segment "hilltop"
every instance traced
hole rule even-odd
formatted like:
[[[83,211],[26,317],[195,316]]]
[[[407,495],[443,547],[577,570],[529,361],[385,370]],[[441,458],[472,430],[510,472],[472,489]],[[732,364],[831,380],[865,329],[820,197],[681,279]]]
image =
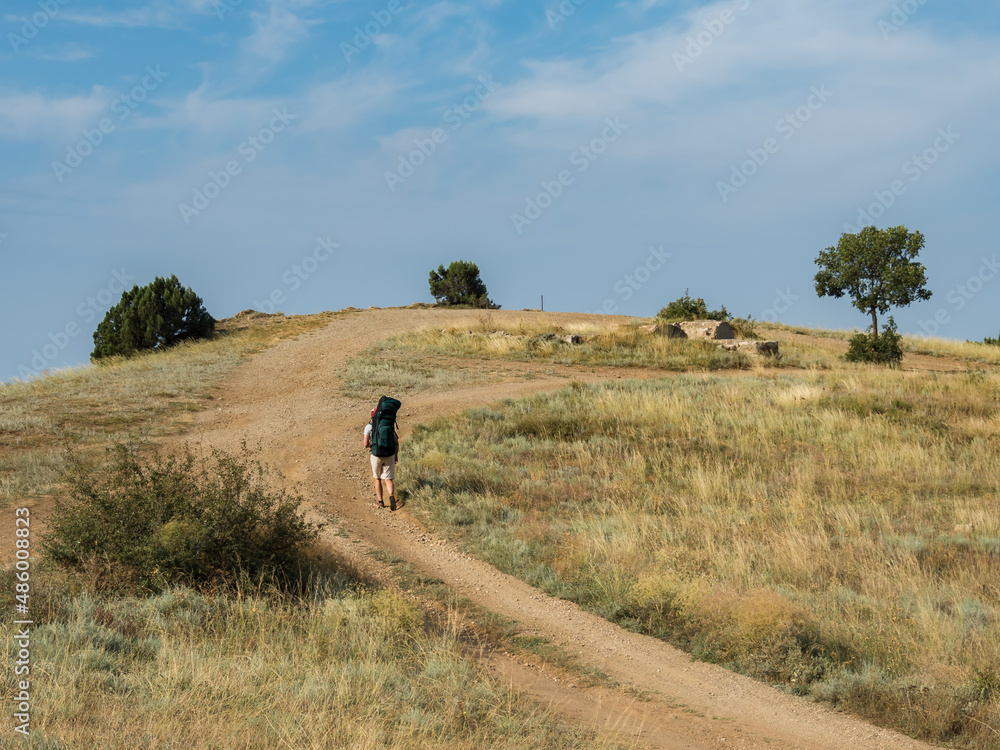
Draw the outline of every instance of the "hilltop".
[[[331,522],[322,539],[334,555],[361,574],[393,588],[408,574],[426,583],[418,591],[424,608],[451,611],[467,638],[481,639],[483,659],[497,674],[571,718],[623,739],[660,747],[718,747],[723,737],[730,748],[916,748],[924,745],[778,691],[715,666],[696,662],[663,642],[626,630],[501,572],[470,554],[473,546],[429,529],[432,519],[420,509],[421,497],[406,479],[426,475],[429,458],[421,453],[421,467],[411,466],[406,446],[420,444],[415,426],[499,401],[610,381],[677,379],[677,369],[577,362],[563,350],[529,354],[501,351],[472,358],[440,350],[441,343],[407,336],[415,331],[558,328],[568,333],[635,324],[633,319],[591,315],[496,311],[487,319],[479,312],[413,307],[325,314],[318,319],[287,320],[248,312],[228,322],[232,329],[293,326],[227,357],[227,364],[192,386],[184,357],[219,358],[221,351],[195,347],[176,353],[177,382],[190,390],[160,386],[146,397],[174,404],[155,414],[162,446],[193,440],[203,446],[233,449],[244,439],[261,446],[265,457],[310,499],[312,517]],[[373,510],[360,435],[374,397],[384,390],[403,398],[401,484],[409,494],[401,511],[391,515]],[[684,379],[733,376],[748,382],[816,377],[837,370],[863,378],[871,369],[842,365],[835,356],[846,349],[846,335],[775,327],[765,333],[781,341],[785,359],[781,367],[741,360],[708,376],[697,364]],[[987,351],[969,349],[968,360],[946,355],[966,352],[960,345],[907,342],[922,353],[909,353],[897,378],[964,378],[975,361],[981,382],[995,383],[996,373]],[[117,364],[90,378],[91,408],[145,368],[156,368],[150,359]],[[24,384],[3,391],[5,409],[30,410],[22,399],[48,388],[53,411],[61,407],[52,384]],[[563,654],[562,660],[512,647],[534,637]],[[134,426],[142,405],[138,402],[108,433]],[[435,600],[426,593],[428,580],[449,592]],[[515,640],[495,638],[497,628],[515,630]],[[469,606],[448,610],[449,597],[469,601]],[[42,498],[32,507],[42,517],[49,499]],[[589,681],[586,670],[600,670],[606,677]],[[46,427],[40,423],[24,428],[41,435]],[[110,390],[99,391],[99,379],[108,377]],[[76,376],[61,375],[70,389]],[[85,422],[85,408],[74,419]]]

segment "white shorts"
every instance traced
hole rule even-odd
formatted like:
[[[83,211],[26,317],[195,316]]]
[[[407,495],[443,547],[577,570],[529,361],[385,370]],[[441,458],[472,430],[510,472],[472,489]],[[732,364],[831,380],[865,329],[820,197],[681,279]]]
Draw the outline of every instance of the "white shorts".
[[[374,479],[390,480],[394,480],[395,460],[395,456],[379,457],[371,455],[371,464]]]

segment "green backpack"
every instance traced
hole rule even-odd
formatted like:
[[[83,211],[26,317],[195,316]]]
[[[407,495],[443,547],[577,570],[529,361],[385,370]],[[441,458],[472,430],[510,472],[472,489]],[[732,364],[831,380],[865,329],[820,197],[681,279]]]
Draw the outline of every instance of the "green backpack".
[[[395,429],[397,412],[401,406],[401,401],[383,395],[379,400],[372,423],[373,426],[371,444],[372,455],[383,458],[395,455],[397,448]]]

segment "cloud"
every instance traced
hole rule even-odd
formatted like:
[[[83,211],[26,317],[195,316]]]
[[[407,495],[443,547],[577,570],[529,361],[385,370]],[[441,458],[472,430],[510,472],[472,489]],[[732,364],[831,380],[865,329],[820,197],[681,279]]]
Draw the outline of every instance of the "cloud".
[[[80,12],[68,9],[60,13],[59,18],[67,22],[98,27],[142,28],[146,27],[165,28],[181,28],[185,10],[169,3],[157,3],[153,5],[137,8],[132,8],[122,11],[110,11],[100,10],[88,12]]]
[[[271,3],[267,13],[253,12],[250,15],[256,27],[254,33],[245,41],[245,47],[251,54],[273,64],[281,61],[289,47],[307,38],[311,23],[302,19],[278,3]]]
[[[114,95],[106,88],[95,86],[89,95],[60,98],[49,98],[38,92],[13,94],[8,96],[0,96],[0,136],[17,140],[40,140],[61,139],[78,134],[80,129],[93,125],[95,120],[109,107]]]
[[[50,62],[76,62],[95,58],[96,54],[91,48],[74,44],[67,44],[60,47],[51,49],[47,51],[32,48],[27,54],[32,58]]]

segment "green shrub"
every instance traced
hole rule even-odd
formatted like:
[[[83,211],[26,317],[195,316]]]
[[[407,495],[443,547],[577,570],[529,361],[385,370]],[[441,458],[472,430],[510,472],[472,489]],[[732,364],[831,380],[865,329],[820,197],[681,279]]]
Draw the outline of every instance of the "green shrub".
[[[849,344],[849,350],[845,356],[848,361],[881,364],[897,367],[901,365],[903,354],[901,343],[902,337],[898,332],[894,321],[891,316],[888,323],[880,334],[875,334],[870,328],[868,334],[859,333],[851,337]]]
[[[159,590],[172,583],[193,585],[236,581],[240,576],[273,577],[277,582],[293,580],[304,547],[318,535],[318,527],[299,516],[297,510],[303,499],[272,488],[268,472],[245,446],[236,456],[215,449],[211,461],[199,463],[188,446],[183,451],[142,460],[132,447],[120,444],[109,449],[109,462],[95,471],[77,461],[69,473],[70,499],[58,504],[43,546],[49,558],[62,567],[92,573],[97,588]]]
[[[719,310],[709,311],[703,298],[692,299],[687,289],[684,296],[670,303],[659,312],[657,318],[673,322],[679,321],[706,320],[728,321],[730,317],[724,306]]]
[[[130,356],[142,350],[159,350],[188,339],[210,338],[214,332],[215,320],[204,308],[202,300],[189,288],[182,286],[175,275],[167,279],[158,277],[151,283],[143,287],[134,286],[131,291],[123,292],[120,302],[109,310],[93,335],[95,347],[91,357],[96,360],[113,356]]]
[[[728,321],[733,329],[735,338],[743,340],[759,340],[761,337],[757,328],[757,321],[752,320],[752,316],[747,318],[734,318]]]
[[[494,304],[488,297],[488,291],[480,276],[480,271],[475,263],[460,260],[453,262],[446,268],[441,264],[437,271],[431,270],[429,277],[430,292],[440,306],[467,306],[490,309],[500,309],[499,305]]]
[[[992,338],[988,337],[984,338],[983,343],[987,345],[1000,346],[1000,333],[997,338]]]

